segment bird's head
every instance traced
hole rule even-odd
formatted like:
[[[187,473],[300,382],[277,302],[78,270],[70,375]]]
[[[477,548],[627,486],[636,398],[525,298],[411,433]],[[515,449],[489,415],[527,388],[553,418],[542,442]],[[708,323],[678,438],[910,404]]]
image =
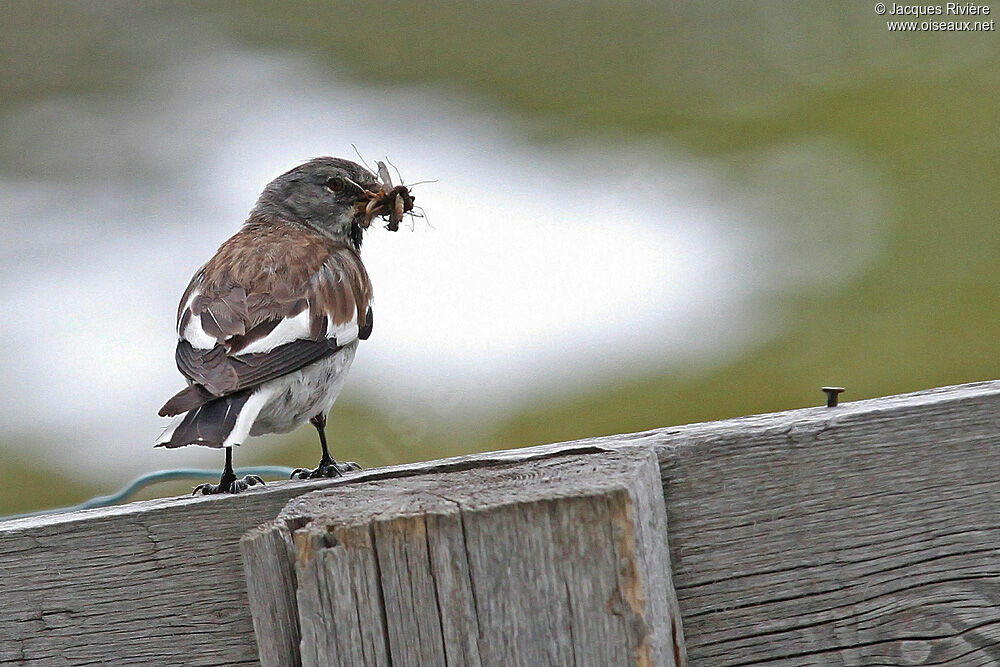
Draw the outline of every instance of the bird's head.
[[[318,157],[290,170],[275,179],[265,187],[249,219],[277,220],[304,225],[331,238],[360,250],[363,232],[372,219],[365,214],[366,206],[385,189],[377,176],[365,168],[348,160],[330,157]]]

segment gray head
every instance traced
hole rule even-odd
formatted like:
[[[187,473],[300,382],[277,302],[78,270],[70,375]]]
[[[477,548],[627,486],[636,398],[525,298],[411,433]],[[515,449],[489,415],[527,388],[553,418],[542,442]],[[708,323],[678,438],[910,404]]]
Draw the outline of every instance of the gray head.
[[[302,224],[335,240],[360,249],[365,215],[358,213],[358,204],[369,200],[364,191],[375,192],[382,186],[377,177],[365,168],[351,161],[332,157],[318,157],[290,170],[275,179],[266,186],[250,216],[250,220],[270,220]]]

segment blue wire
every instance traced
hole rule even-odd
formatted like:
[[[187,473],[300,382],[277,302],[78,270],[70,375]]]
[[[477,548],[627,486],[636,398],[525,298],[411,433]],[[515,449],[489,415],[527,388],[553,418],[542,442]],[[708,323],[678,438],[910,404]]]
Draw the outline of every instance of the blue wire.
[[[95,497],[73,506],[41,510],[8,516],[0,517],[0,520],[4,520],[71,512],[92,508],[109,506],[126,500],[142,489],[155,483],[183,479],[213,479],[219,477],[219,471],[202,469],[173,469],[150,472],[140,476],[120,490],[112,494]],[[288,479],[294,468],[283,466],[256,466],[236,469],[235,473],[239,477],[246,475],[256,475]]]

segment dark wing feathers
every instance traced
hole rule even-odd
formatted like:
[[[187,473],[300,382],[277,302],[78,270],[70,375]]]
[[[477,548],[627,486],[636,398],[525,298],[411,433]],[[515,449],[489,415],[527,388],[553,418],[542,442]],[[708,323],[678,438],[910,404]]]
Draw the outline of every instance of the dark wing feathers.
[[[324,339],[319,341],[307,340],[299,340],[285,344],[267,353],[243,355],[231,358],[233,367],[236,371],[237,383],[235,390],[246,387],[256,386],[270,380],[298,370],[338,351],[342,347],[333,339]]]
[[[205,332],[221,341],[229,337],[245,334],[249,317],[246,294],[243,287],[235,286],[224,292],[206,295],[200,294],[193,299],[190,308],[193,316],[200,316],[201,327]]]
[[[243,334],[232,335],[226,342],[226,346],[233,355],[251,344],[267,337],[281,321],[280,319],[266,319],[248,330]]]
[[[225,346],[219,344],[211,350],[196,349],[187,340],[180,340],[177,346],[175,356],[178,369],[191,381],[202,386],[214,396],[220,396],[237,390],[239,381],[233,359],[227,355]]]
[[[215,398],[213,394],[199,384],[192,384],[171,398],[159,411],[159,416],[172,416],[187,412],[197,407],[202,405]]]
[[[334,338],[315,341],[302,339],[285,344],[265,353],[228,356],[221,345],[209,351],[195,349],[186,341],[180,341],[175,354],[178,368],[194,384],[177,395],[162,409],[166,411],[173,401],[183,395],[192,399],[199,398],[206,400],[256,386],[300,369],[341,349]],[[186,410],[164,413],[164,415],[177,414]],[[184,399],[177,405],[186,405],[189,399]]]
[[[179,340],[175,356],[178,368],[192,384],[163,405],[161,415],[179,414],[208,404],[213,398],[238,393],[300,369],[337,351],[356,336],[367,338],[371,330],[371,284],[355,249],[336,244],[317,234],[289,226],[259,225],[252,221],[221,247],[216,255],[194,276],[181,301],[177,317]],[[309,308],[308,320],[288,322]],[[276,331],[282,323],[287,323],[284,329]]]

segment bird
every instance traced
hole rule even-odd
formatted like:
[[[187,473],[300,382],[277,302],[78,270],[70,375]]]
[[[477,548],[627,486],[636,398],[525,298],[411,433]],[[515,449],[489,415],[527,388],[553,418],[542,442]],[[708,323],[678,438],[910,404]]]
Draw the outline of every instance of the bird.
[[[286,172],[267,184],[240,230],[221,245],[213,257],[196,272],[182,296],[177,310],[175,362],[189,385],[169,399],[159,411],[160,416],[173,417],[154,446],[172,448],[194,445],[225,449],[226,457],[220,483],[196,486],[193,494],[239,493],[264,481],[253,475],[237,478],[232,467],[232,450],[250,436],[288,432],[309,421],[318,433],[322,455],[316,469],[297,469],[291,476],[302,479],[335,477],[360,468],[355,462],[339,463],[330,455],[325,431],[327,415],[341,391],[359,344],[373,332],[372,285],[360,255],[362,239],[386,187],[373,172],[351,161],[333,157],[316,157]]]

